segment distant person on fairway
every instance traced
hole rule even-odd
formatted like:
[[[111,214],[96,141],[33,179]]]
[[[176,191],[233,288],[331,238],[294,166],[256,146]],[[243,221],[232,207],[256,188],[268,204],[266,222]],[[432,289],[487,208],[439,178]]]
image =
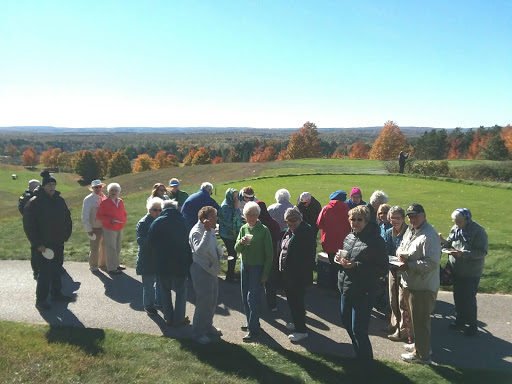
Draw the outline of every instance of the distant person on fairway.
[[[464,208],[458,208],[452,213],[451,217],[455,225],[451,229],[449,237],[445,240],[440,234],[442,245],[446,248],[448,248],[449,260],[454,268],[453,291],[456,313],[456,321],[450,324],[449,328],[453,330],[460,330],[467,336],[475,336],[477,333],[477,305],[476,296],[481,275],[482,275],[485,262],[485,257],[488,251],[488,238],[485,229],[479,224],[472,220],[471,210]]]
[[[288,190],[284,189],[279,189],[275,194],[275,198],[276,202],[268,207],[268,211],[271,217],[272,217],[276,220],[280,227],[282,232],[287,226],[284,220],[284,215],[286,210],[293,207],[293,204],[290,203],[291,196]]]
[[[48,171],[44,171],[40,174],[43,178],[41,185],[34,190],[34,195],[25,206],[23,220],[24,229],[32,247],[37,248],[36,259],[38,271],[36,294],[36,309],[41,310],[47,310],[51,308],[46,298],[51,291],[52,300],[68,302],[72,301],[72,297],[63,295],[61,291],[62,287],[60,272],[63,260],[64,243],[68,240],[72,232],[72,222],[70,212],[64,200],[56,189],[56,180]]]
[[[19,197],[18,204],[18,209],[23,216],[25,204],[34,196],[34,191],[39,185],[40,187],[40,183],[37,179],[33,179],[29,181],[27,190],[25,190],[23,194]],[[31,265],[33,273],[34,279],[37,279],[38,272],[37,267],[37,250],[35,247],[31,247]]]
[[[170,200],[174,200],[178,202],[178,211],[181,212],[182,207],[184,203],[189,196],[187,192],[181,190],[180,187],[180,181],[176,178],[171,178],[169,182],[169,193],[168,195]]]
[[[89,266],[91,271],[94,272],[98,271],[98,267],[106,267],[106,253],[103,232],[103,225],[101,221],[97,219],[96,214],[102,201],[106,199],[105,195],[103,193],[103,187],[107,185],[103,183],[98,178],[97,180],[93,180],[89,189],[92,193],[85,197],[83,201],[82,214],[81,216],[82,224],[89,237],[90,248],[89,257]]]
[[[399,173],[404,173],[405,163],[406,165],[406,160],[409,156],[409,154],[402,151],[401,150],[398,157],[399,165]]]
[[[201,208],[205,206],[213,206],[218,212],[220,208],[216,201],[210,196],[213,194],[213,186],[210,182],[205,182],[201,184],[199,191],[189,196],[184,202],[182,207],[181,212],[186,221],[189,232],[196,223],[197,223],[198,213]]]

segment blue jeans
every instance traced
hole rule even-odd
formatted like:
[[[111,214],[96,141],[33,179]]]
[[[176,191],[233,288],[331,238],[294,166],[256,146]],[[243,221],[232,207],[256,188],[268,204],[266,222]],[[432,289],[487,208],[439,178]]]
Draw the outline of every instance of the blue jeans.
[[[263,286],[261,282],[263,269],[263,265],[244,265],[242,261],[241,266],[241,291],[244,310],[246,316],[248,329],[251,332],[257,332],[260,330],[259,315],[259,308]]]
[[[357,357],[360,363],[366,368],[370,369],[373,363],[373,353],[371,344],[369,338],[368,331],[371,314],[376,298],[375,293],[366,293],[368,294],[350,295],[341,294],[341,320],[351,339]]]
[[[161,301],[160,286],[160,279],[159,275],[153,274],[142,274],[143,296],[143,304],[144,308],[150,308],[156,305],[161,305],[162,299]]]
[[[453,293],[456,312],[456,322],[460,324],[466,324],[472,327],[476,327],[477,321],[477,303],[476,298],[480,277],[459,277],[454,274],[453,289]]]
[[[162,309],[164,316],[164,320],[167,322],[179,322],[184,320],[185,316],[187,293],[188,286],[186,277],[179,278],[165,275],[160,275],[160,292],[162,303]],[[175,291],[176,296],[175,307],[173,307],[171,289]]]

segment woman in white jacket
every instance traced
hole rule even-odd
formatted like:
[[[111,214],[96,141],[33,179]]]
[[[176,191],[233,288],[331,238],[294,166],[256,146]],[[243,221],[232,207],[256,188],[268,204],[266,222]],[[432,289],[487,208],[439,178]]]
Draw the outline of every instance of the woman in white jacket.
[[[189,242],[192,250],[193,262],[190,268],[193,286],[196,294],[196,299],[194,316],[193,321],[193,338],[201,344],[208,344],[211,340],[209,335],[220,336],[222,332],[213,326],[213,318],[217,304],[218,292],[218,278],[217,276],[220,271],[220,258],[223,253],[223,248],[217,244],[215,232],[217,220],[217,210],[210,206],[204,206],[198,213],[198,221],[192,229],[189,235]]]
[[[101,202],[106,199],[106,198],[102,190],[106,184],[102,183],[101,180],[93,180],[89,189],[92,193],[85,197],[83,201],[83,206],[81,218],[83,226],[88,235],[90,243],[89,263],[90,269],[93,272],[98,271],[98,267],[106,267],[106,259],[105,246],[103,236],[103,229],[102,222],[96,218],[96,213]]]

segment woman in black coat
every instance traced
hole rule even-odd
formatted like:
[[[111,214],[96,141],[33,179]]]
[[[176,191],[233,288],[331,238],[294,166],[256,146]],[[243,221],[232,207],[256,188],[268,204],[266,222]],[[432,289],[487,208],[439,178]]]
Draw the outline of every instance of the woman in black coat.
[[[312,283],[312,273],[314,265],[316,250],[316,238],[314,233],[309,224],[302,221],[302,215],[296,206],[286,210],[284,217],[287,227],[284,231],[280,244],[280,248],[279,269],[282,273],[283,281],[288,303],[290,308],[292,318],[292,322],[286,324],[286,328],[294,332],[287,337],[293,342],[297,342],[302,340],[308,336],[305,320],[305,307],[304,302],[305,288]]]

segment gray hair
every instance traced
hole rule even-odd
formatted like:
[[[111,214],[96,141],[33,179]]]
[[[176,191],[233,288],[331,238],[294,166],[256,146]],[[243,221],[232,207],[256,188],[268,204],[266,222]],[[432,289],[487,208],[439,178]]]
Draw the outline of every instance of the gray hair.
[[[279,189],[275,194],[275,199],[277,203],[289,202],[291,196],[288,190],[286,189]]]
[[[389,199],[388,195],[384,192],[380,190],[375,190],[377,191],[374,191],[370,198],[370,204],[374,205],[376,203],[380,204],[384,204],[388,202],[390,200]]]
[[[388,214],[388,219],[389,221],[391,217],[394,213],[398,213],[404,220],[405,218],[405,212],[403,208],[399,206],[393,206],[389,209]]]
[[[162,209],[170,208],[173,209],[178,209],[178,202],[175,200],[163,200],[161,204],[162,204]]]
[[[248,202],[244,205],[243,212],[244,217],[248,214],[252,214],[257,216],[261,213],[261,209],[257,203],[251,201],[249,202]]]
[[[121,191],[121,188],[119,184],[117,183],[110,183],[107,187],[107,193],[110,193],[111,190],[118,190],[120,194]]]
[[[163,200],[161,198],[157,197],[153,197],[147,200],[147,202],[146,207],[149,214],[150,209],[154,206],[157,205],[162,208],[163,203],[162,205]]]
[[[462,219],[462,220],[466,221],[463,215],[459,210],[454,210],[451,215],[451,219],[454,221],[458,219]]]
[[[290,219],[299,218],[297,219],[302,220],[303,216],[302,214],[296,206],[295,206],[287,209],[284,214],[284,220],[287,221]]]
[[[211,183],[207,182],[203,182],[201,185],[200,189],[208,191],[211,194],[213,190],[213,185]]]

